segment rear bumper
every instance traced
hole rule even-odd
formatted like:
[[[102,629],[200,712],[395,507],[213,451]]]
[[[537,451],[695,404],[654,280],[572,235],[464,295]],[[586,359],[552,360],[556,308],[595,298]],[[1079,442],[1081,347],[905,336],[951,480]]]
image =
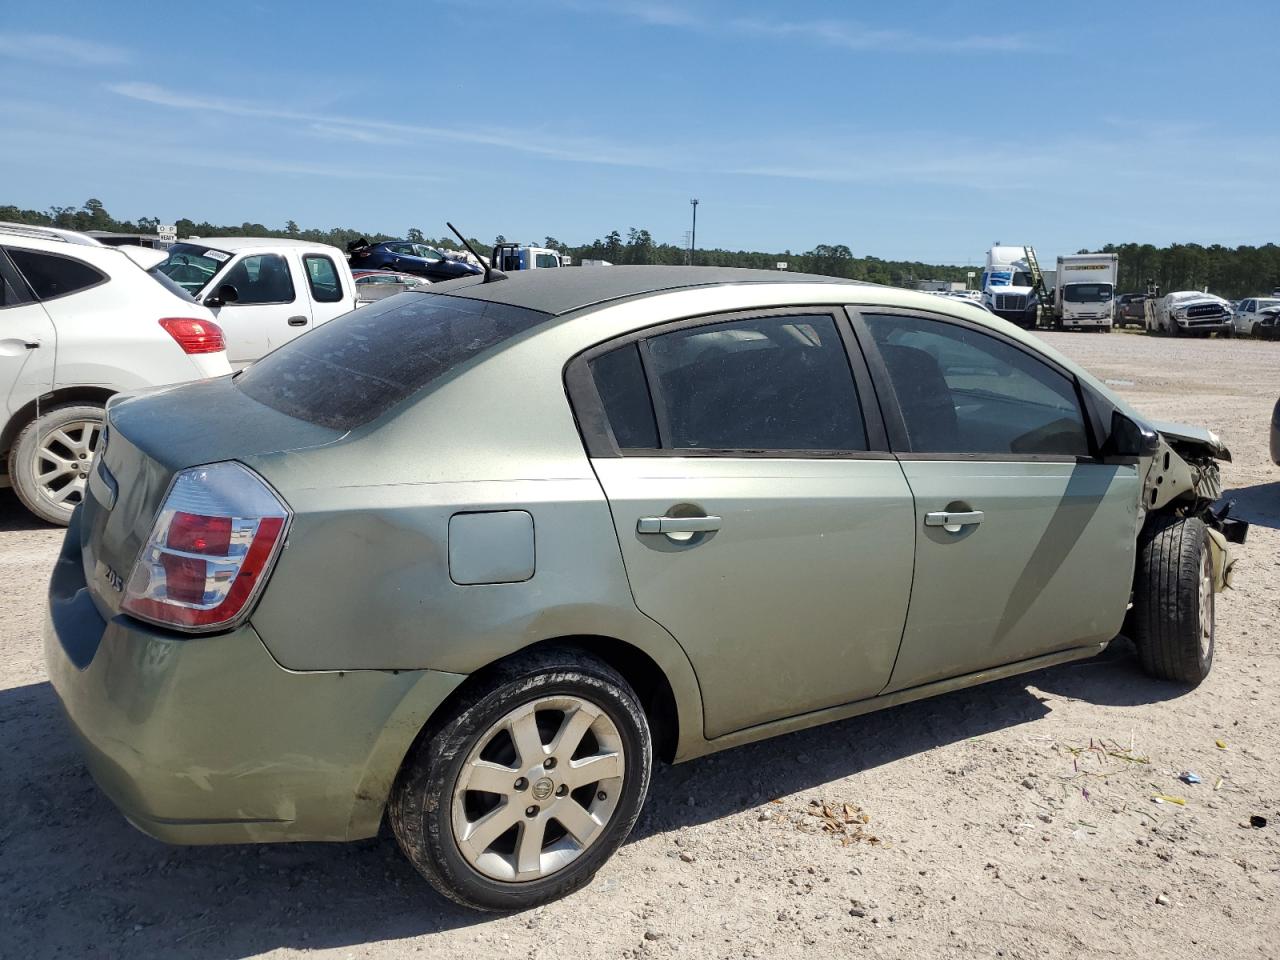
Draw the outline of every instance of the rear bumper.
[[[424,722],[464,677],[435,671],[292,672],[279,667],[250,625],[220,636],[185,638],[118,616],[104,622],[87,591],[80,558],[77,510],[52,579],[43,636],[48,672],[96,782],[136,827],[163,841],[181,843],[356,839],[375,835],[398,767]]]

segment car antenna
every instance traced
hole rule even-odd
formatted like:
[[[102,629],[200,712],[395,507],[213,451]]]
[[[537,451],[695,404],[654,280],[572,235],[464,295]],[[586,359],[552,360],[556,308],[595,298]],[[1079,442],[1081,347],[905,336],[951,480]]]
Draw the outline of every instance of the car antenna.
[[[446,222],[447,226],[458,238],[467,250],[484,266],[484,283],[496,282],[507,279],[507,274],[500,270],[493,268],[491,262],[480,256],[477,252],[452,223]]]

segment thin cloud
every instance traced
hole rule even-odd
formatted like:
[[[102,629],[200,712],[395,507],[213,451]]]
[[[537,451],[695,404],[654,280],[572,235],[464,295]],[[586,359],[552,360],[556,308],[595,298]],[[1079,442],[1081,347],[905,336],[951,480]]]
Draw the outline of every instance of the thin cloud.
[[[1016,35],[1002,35],[936,36],[892,29],[876,29],[856,22],[831,20],[789,21],[742,18],[730,21],[728,27],[740,33],[784,39],[794,38],[854,51],[880,51],[905,53],[924,52],[973,52],[1022,51],[1032,48],[1027,39]]]
[[[61,66],[68,65],[92,67],[119,65],[127,63],[132,59],[130,52],[119,47],[59,34],[11,33],[0,33],[0,56]]]
[[[351,127],[343,125],[323,123],[312,123],[308,129],[313,134],[324,139],[341,140],[373,145],[394,145],[403,144],[403,140],[365,129]]]
[[[456,128],[387,122],[358,117],[310,113],[269,105],[255,104],[215,97],[196,96],[169,90],[151,83],[129,82],[106,85],[106,89],[116,95],[155,105],[204,113],[215,113],[246,118],[295,122],[307,128],[321,127],[345,131],[349,140],[355,132],[495,147],[566,161],[609,165],[669,168],[670,164],[663,154],[646,148],[595,139],[507,129]]]
[[[901,53],[942,52],[1014,52],[1034,49],[1034,44],[1025,37],[1014,34],[980,34],[957,36],[940,33],[935,35],[906,30],[875,28],[857,21],[834,19],[810,20],[787,20],[774,17],[719,17],[704,15],[683,6],[617,0],[606,7],[592,5],[576,0],[562,0],[563,5],[582,12],[601,13],[638,21],[647,25],[688,29],[708,34],[793,40],[857,51],[876,51]]]

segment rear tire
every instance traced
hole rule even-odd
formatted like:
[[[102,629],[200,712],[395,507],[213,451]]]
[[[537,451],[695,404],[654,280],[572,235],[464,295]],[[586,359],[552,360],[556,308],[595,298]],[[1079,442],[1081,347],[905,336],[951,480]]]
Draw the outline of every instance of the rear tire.
[[[66,526],[74,509],[83,499],[89,473],[94,461],[94,450],[104,425],[105,409],[97,404],[71,403],[46,409],[20,432],[11,449],[8,466],[11,483],[19,499],[33,514],[49,523]]]
[[[1155,678],[1196,686],[1209,675],[1213,660],[1215,600],[1210,541],[1206,525],[1199,518],[1157,517],[1140,538],[1134,595],[1133,636],[1144,671]]]
[[[582,652],[554,648],[512,659],[489,672],[444,716],[430,726],[411,751],[395,783],[388,808],[389,822],[403,852],[434,889],[460,905],[479,910],[513,911],[531,908],[570,894],[585,885],[630,834],[646,796],[652,765],[652,739],[640,701],[625,679],[612,668]],[[585,783],[603,768],[605,777]],[[582,723],[571,723],[571,716],[582,713]],[[582,772],[589,757],[592,773]],[[570,744],[556,749],[560,737]],[[611,756],[606,768],[596,765]]]

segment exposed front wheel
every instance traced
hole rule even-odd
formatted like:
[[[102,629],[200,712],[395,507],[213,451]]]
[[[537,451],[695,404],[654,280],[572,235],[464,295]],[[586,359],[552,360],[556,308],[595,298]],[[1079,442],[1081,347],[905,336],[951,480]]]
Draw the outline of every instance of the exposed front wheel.
[[[10,480],[20,500],[33,514],[51,523],[67,525],[73,510],[83,499],[89,473],[93,465],[95,448],[103,427],[105,414],[104,408],[94,404],[74,403],[45,409],[20,432],[10,451],[9,466]]]
[[[1134,593],[1133,636],[1144,671],[1155,678],[1197,685],[1210,673],[1214,653],[1215,599],[1211,546],[1207,526],[1198,518],[1163,517],[1157,520],[1141,539]]]
[[[388,818],[402,850],[432,886],[455,902],[476,909],[509,911],[526,909],[562,897],[584,885],[623,842],[634,825],[646,795],[652,762],[651,734],[637,696],[620,674],[601,662],[572,650],[551,650],[500,665],[421,738],[406,761],[392,792]]]

